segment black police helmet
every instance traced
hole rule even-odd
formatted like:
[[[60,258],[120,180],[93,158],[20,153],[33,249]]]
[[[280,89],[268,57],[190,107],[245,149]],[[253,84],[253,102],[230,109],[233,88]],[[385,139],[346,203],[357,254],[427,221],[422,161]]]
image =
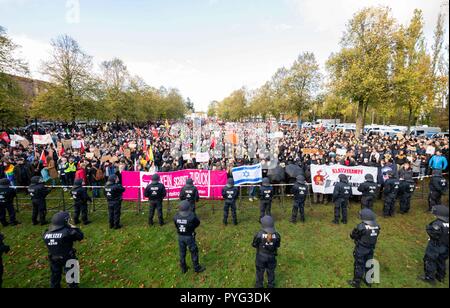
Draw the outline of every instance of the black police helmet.
[[[264,216],[261,220],[261,225],[263,230],[268,233],[275,233],[275,223],[273,217],[269,216]]]
[[[262,184],[264,186],[270,186],[270,182],[269,177],[268,179],[267,177],[263,179]]]
[[[233,178],[229,178],[227,181],[227,186],[229,187],[233,187],[234,185],[234,179]]]
[[[189,202],[185,200],[180,203],[179,208],[180,214],[183,216],[188,216],[190,214],[191,210],[191,206]]]
[[[438,205],[434,207],[433,208],[432,213],[439,219],[444,221],[447,222],[449,221],[449,208],[443,205]]]
[[[344,183],[348,183],[348,177],[344,174],[340,174],[338,178],[339,178],[340,182]]]
[[[411,173],[405,173],[404,176],[404,180],[408,182],[413,182],[413,177]]]
[[[11,183],[10,183],[9,179],[5,178],[4,179],[0,179],[0,186],[5,186],[9,187]]]
[[[70,214],[67,212],[60,212],[56,214],[55,214],[52,219],[50,228],[49,229],[50,232],[58,230],[68,226],[70,218]]]
[[[362,221],[370,225],[374,225],[376,221],[376,214],[371,210],[366,208],[360,211],[360,217]]]
[[[158,183],[160,180],[160,176],[158,174],[154,174],[152,177],[152,182],[154,183]]]
[[[35,176],[31,178],[31,184],[38,184],[42,182],[42,178],[38,176]]]
[[[109,183],[116,183],[116,182],[118,178],[116,175],[111,175],[110,177],[109,175],[108,182]]]
[[[368,181],[373,182],[374,181],[374,177],[370,174],[368,174],[365,176],[365,180]]]
[[[194,183],[192,179],[190,178],[189,177],[186,181],[186,185],[191,186],[193,186]]]
[[[305,177],[303,175],[299,175],[296,179],[298,183],[303,184],[305,184]]]
[[[83,180],[81,179],[76,179],[74,182],[74,188],[81,187],[83,183]]]

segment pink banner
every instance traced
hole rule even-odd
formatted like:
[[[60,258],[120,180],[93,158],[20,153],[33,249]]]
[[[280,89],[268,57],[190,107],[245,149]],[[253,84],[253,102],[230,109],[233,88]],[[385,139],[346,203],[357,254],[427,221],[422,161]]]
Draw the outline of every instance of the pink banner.
[[[198,188],[200,197],[203,199],[222,199],[221,191],[227,182],[227,173],[224,171],[187,170],[181,171],[171,172],[163,173],[165,172],[158,173],[161,179],[161,183],[165,185],[170,200],[178,200],[181,189],[185,184],[187,179],[190,178],[194,180],[194,185]],[[124,171],[122,174],[122,185],[127,188],[122,198],[125,200],[138,200],[139,196],[139,188],[141,191],[140,195],[142,201],[147,200],[143,197],[145,188],[151,181],[152,173],[140,172],[132,172]]]

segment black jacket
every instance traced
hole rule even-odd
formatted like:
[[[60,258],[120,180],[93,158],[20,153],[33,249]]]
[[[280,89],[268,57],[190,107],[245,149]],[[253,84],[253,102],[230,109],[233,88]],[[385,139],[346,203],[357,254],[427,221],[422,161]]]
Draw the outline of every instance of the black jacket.
[[[395,197],[397,197],[400,186],[400,182],[398,179],[392,178],[390,179],[388,179],[384,184],[384,188],[383,193],[385,197],[397,198]]]
[[[222,191],[222,195],[226,203],[227,202],[232,203],[236,202],[239,197],[239,188],[234,186],[232,187],[225,186]]]
[[[88,194],[87,189],[84,187],[78,187],[76,188],[71,190],[72,199],[74,200],[74,204],[77,205],[85,205],[88,203],[86,202],[91,202],[92,200]]]
[[[371,182],[367,181],[359,185],[358,190],[360,192],[361,192],[363,197],[370,197],[375,198],[377,194],[378,190],[378,186],[375,182]]]
[[[180,193],[180,200],[186,200],[192,203],[198,202],[200,199],[198,189],[194,186],[189,186],[187,185],[183,187]]]
[[[400,197],[411,197],[413,194],[416,188],[415,182],[413,181],[407,181],[403,180],[401,181],[400,182],[399,190],[398,192]]]
[[[174,218],[174,223],[178,233],[181,236],[193,236],[195,233],[196,228],[200,226],[200,221],[196,215],[195,213],[191,212],[186,216],[182,215],[181,213],[177,213]]]
[[[430,191],[435,192],[442,194],[446,192],[448,188],[448,184],[446,180],[441,176],[433,176],[431,179],[429,189],[430,187]]]
[[[48,231],[44,233],[43,238],[48,250],[50,258],[54,258],[67,259],[74,258],[75,254],[73,247],[74,242],[83,240],[84,236],[80,229],[76,228],[67,227],[63,227],[54,231]]]
[[[167,194],[165,187],[162,183],[150,183],[146,188],[143,195],[151,201],[155,201],[162,202],[166,196]]]
[[[37,202],[45,202],[45,200],[46,196],[50,193],[50,189],[49,189],[42,183],[38,183],[40,184],[30,185],[28,188],[28,193],[30,194],[32,201]]]
[[[0,186],[0,205],[12,205],[15,197],[16,197],[17,194],[15,189],[8,186]]]
[[[274,196],[274,188],[271,186],[261,186],[260,189],[260,200],[263,201],[272,201]]]
[[[430,241],[435,244],[439,246],[446,246],[448,249],[449,241],[449,223],[443,221],[439,219],[437,219],[427,226],[426,230],[428,234],[430,237]]]
[[[338,200],[344,200],[348,201],[352,195],[352,188],[350,184],[349,183],[339,182],[337,183],[336,184],[333,193],[333,202],[337,201]]]
[[[361,223],[352,232],[350,237],[354,240],[356,245],[365,247],[371,249],[375,249],[380,232],[381,228],[378,224],[370,225],[365,223]]]
[[[257,249],[257,253],[260,254],[264,254],[274,256],[276,256],[279,248],[281,244],[281,237],[280,235],[277,231],[273,234],[269,234],[265,231],[262,230],[256,234],[253,240],[252,246]],[[268,238],[271,237],[271,239]]]
[[[125,191],[125,189],[121,184],[115,183],[117,184],[107,184],[104,189],[104,193],[106,198],[108,202],[118,202],[122,201],[122,195]]]
[[[292,193],[294,194],[294,200],[297,201],[301,201],[299,202],[305,201],[306,198],[308,194],[308,186],[304,184],[296,183],[295,183],[292,189]]]

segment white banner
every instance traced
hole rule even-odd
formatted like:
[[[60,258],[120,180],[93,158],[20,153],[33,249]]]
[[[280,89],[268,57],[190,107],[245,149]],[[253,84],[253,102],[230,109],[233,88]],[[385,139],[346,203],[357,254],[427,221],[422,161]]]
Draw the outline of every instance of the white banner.
[[[82,140],[72,140],[72,148],[75,149],[81,149],[83,144],[84,147],[84,141]]]
[[[210,158],[210,156],[208,152],[204,152],[202,153],[196,153],[196,162],[199,163],[205,163],[209,162]]]
[[[53,142],[51,135],[47,134],[48,135],[33,135],[33,140],[34,144],[43,145],[52,144]]]
[[[352,187],[353,195],[362,195],[358,190],[359,185],[365,182],[365,177],[367,174],[371,174],[376,182],[378,173],[378,168],[360,166],[350,167],[339,165],[334,165],[330,166],[326,165],[311,165],[311,178],[313,191],[314,193],[333,194],[335,184],[340,181],[338,178],[340,174],[346,174]]]

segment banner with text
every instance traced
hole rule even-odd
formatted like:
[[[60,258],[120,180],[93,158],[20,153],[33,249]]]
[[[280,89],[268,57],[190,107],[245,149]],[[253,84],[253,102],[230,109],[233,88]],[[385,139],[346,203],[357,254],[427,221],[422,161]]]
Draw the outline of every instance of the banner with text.
[[[344,174],[348,176],[349,182],[352,186],[352,190],[354,195],[362,195],[358,190],[359,185],[365,182],[365,176],[370,173],[374,178],[375,182],[378,174],[378,169],[373,167],[366,167],[362,166],[350,167],[338,165],[311,165],[311,176],[313,192],[316,193],[329,194],[333,194],[335,184],[340,181],[338,178],[340,174]]]
[[[159,172],[161,183],[165,185],[170,200],[178,200],[181,189],[185,184],[187,179],[190,178],[194,180],[194,185],[198,188],[200,197],[204,199],[222,199],[222,190],[227,182],[227,175],[226,171],[185,170],[173,172]],[[132,172],[124,171],[122,174],[122,186],[132,186],[136,188],[127,188],[123,196],[123,200],[138,200],[139,193],[139,189],[141,190],[140,195],[142,201],[145,201],[144,194],[144,190],[151,181],[153,173],[141,172]]]

